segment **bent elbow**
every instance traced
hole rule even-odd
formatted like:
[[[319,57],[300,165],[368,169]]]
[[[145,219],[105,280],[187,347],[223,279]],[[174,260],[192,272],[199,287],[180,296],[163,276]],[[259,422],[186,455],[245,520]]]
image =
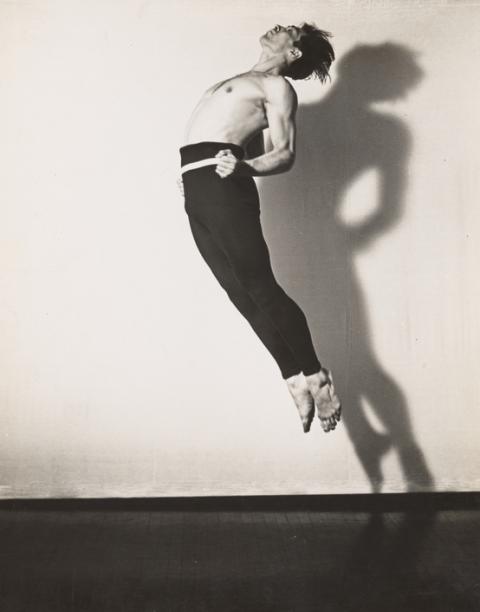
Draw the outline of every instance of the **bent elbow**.
[[[290,150],[286,152],[285,157],[285,167],[286,171],[290,170],[293,166],[295,162],[295,153]]]
[[[287,148],[276,149],[276,158],[274,164],[274,169],[272,173],[281,173],[286,172],[290,170],[294,164],[295,158],[294,152]]]

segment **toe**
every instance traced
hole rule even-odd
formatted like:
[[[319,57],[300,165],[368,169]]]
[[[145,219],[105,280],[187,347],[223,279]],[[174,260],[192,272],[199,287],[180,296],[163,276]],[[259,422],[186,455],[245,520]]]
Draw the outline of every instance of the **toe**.
[[[329,431],[329,426],[328,422],[324,419],[320,419],[321,426],[325,433]]]
[[[321,426],[325,433],[332,431],[336,428],[337,424],[337,420],[334,416],[330,416],[328,417],[321,417],[320,420]]]
[[[327,432],[331,431],[333,430],[335,426],[334,426],[329,418],[325,419],[324,418],[323,424],[324,422],[324,431]]]

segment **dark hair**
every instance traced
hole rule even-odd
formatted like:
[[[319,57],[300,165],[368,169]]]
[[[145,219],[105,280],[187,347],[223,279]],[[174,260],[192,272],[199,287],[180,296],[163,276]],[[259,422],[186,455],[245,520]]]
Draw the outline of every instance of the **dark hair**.
[[[284,75],[296,80],[313,78],[318,78],[322,83],[326,81],[327,77],[330,78],[329,69],[335,58],[335,54],[333,48],[328,40],[332,35],[328,32],[320,29],[313,23],[303,23],[300,28],[301,36],[299,40],[294,42],[294,45],[302,51],[302,56],[290,65]]]

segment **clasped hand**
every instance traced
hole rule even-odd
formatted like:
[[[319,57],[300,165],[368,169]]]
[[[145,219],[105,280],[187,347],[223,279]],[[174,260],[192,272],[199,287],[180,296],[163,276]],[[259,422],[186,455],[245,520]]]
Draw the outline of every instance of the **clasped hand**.
[[[225,178],[230,175],[239,173],[241,166],[241,160],[238,160],[232,153],[230,149],[221,150],[214,156],[219,159],[215,171],[221,178]],[[177,185],[183,198],[184,196],[184,186],[182,177],[177,178]]]
[[[232,174],[238,174],[239,170],[239,166],[241,166],[241,160],[237,159],[232,153],[230,149],[221,150],[214,156],[219,159],[215,171],[222,179]]]

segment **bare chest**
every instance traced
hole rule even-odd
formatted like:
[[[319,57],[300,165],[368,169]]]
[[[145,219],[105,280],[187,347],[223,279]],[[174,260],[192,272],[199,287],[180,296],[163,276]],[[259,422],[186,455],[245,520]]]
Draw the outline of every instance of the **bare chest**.
[[[259,111],[264,112],[265,95],[259,79],[242,75],[237,75],[219,82],[210,87],[204,94],[201,101],[205,104],[212,103],[212,104],[243,105],[247,108],[255,107]]]

